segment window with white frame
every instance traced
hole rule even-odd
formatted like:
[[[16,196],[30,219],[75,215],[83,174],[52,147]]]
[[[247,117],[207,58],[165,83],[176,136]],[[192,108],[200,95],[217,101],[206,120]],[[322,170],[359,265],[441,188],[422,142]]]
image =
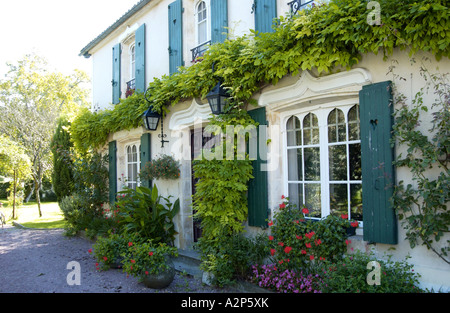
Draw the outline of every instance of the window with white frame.
[[[311,212],[311,217],[320,218],[330,214],[337,215],[347,214],[349,218],[362,221],[362,192],[361,169],[361,152],[359,118],[359,105],[355,105],[313,110],[292,115],[287,119],[286,126],[287,189],[290,200],[299,207],[306,206]]]
[[[130,66],[130,77],[131,79],[135,79],[135,43],[131,44],[129,50]]]
[[[205,1],[200,1],[197,6],[196,12],[197,18],[197,44],[201,44],[206,42],[208,39],[208,22],[207,9]]]
[[[126,150],[127,180],[127,187],[135,190],[138,185],[139,187],[139,180],[138,175],[140,168],[140,151],[141,147],[137,144],[134,144],[126,146]]]

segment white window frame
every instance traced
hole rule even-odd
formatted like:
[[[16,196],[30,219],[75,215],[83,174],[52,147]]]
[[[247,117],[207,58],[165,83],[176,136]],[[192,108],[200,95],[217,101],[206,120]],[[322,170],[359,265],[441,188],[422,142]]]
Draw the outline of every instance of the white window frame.
[[[295,116],[300,120],[301,129],[303,126],[303,120],[308,113],[313,113],[317,116],[319,128],[320,165],[321,205],[321,219],[330,215],[330,184],[335,182],[330,180],[329,173],[329,151],[328,147],[331,145],[344,144],[347,146],[347,155],[348,157],[348,145],[352,143],[360,143],[360,140],[354,141],[348,141],[348,111],[354,106],[360,103],[354,99],[348,99],[324,104],[317,106],[308,106],[294,110],[290,110],[283,113],[281,119],[282,125],[281,125],[283,160],[283,181],[285,193],[284,194],[289,196],[288,166],[287,123],[290,117]],[[328,116],[335,108],[340,109],[344,114],[346,126],[346,141],[335,143],[328,143]],[[347,157],[347,175],[349,170],[349,158]],[[336,182],[350,184],[348,175],[346,182]],[[354,183],[361,183],[361,181],[351,181]],[[290,150],[296,146],[289,146]],[[359,225],[362,227],[362,220]],[[349,209],[350,207],[350,200],[349,203]],[[351,217],[349,213],[349,218]]]
[[[210,0],[202,0],[198,1],[195,1],[194,6],[195,31],[195,40],[196,46],[197,46],[201,45],[210,40],[211,40],[211,11]],[[201,2],[205,2],[206,16],[206,40],[202,42],[199,42],[200,38],[199,37],[199,27],[198,16],[198,12],[197,10]]]
[[[128,144],[124,146],[125,152],[125,168],[126,176],[127,182],[126,180],[126,185],[128,188],[132,188],[133,183],[137,187],[141,186],[140,185],[139,175],[141,163],[140,160],[141,149],[140,142],[133,142]],[[130,161],[132,162],[129,162],[128,153],[128,149],[135,147],[136,147],[136,152],[137,156],[136,158],[136,162]],[[136,164],[136,177],[131,178],[135,178],[135,180],[130,180],[129,165],[132,164]]]
[[[129,47],[129,51],[130,71],[130,80],[136,79],[135,78],[135,64],[136,59],[135,50],[135,42],[133,42]]]

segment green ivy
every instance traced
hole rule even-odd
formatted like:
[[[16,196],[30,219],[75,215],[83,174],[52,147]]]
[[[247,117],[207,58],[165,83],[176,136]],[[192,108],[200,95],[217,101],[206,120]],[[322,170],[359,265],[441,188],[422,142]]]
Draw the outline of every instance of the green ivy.
[[[419,51],[428,51],[434,54],[437,59],[450,56],[450,12],[445,0],[405,0],[400,3],[388,0],[379,0],[381,11],[381,25],[368,25],[367,17],[371,10],[367,8],[367,1],[341,0],[332,0],[327,4],[300,11],[298,15],[278,18],[274,32],[247,35],[211,45],[200,62],[188,67],[181,67],[177,73],[156,78],[149,85],[152,104],[157,112],[167,113],[170,105],[174,105],[183,100],[195,97],[205,97],[220,77],[228,88],[236,101],[247,103],[255,93],[268,84],[274,84],[287,75],[296,75],[301,71],[315,69],[320,73],[328,73],[338,68],[349,69],[357,64],[364,54],[382,52],[385,57],[392,55],[394,48],[409,49],[410,56]],[[141,125],[141,117],[148,106],[142,94],[135,94],[110,109],[95,113],[85,110],[73,122],[71,129],[74,142],[77,148],[84,150],[98,147],[105,143],[110,133],[135,128]]]

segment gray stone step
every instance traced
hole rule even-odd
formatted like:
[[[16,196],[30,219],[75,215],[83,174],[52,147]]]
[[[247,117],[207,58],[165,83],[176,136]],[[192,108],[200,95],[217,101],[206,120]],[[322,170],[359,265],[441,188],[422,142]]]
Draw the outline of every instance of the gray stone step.
[[[200,268],[201,261],[199,255],[196,251],[190,250],[184,250],[178,249],[178,257],[174,258],[173,261],[176,270],[180,272],[188,274],[196,278],[202,279],[203,272]]]

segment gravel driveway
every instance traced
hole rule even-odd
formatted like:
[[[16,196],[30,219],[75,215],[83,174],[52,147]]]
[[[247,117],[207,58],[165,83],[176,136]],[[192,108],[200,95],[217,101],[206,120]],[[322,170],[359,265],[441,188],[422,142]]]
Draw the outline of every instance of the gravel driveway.
[[[174,280],[170,286],[162,290],[156,290],[147,288],[133,277],[129,277],[120,270],[96,271],[95,266],[95,260],[88,252],[94,242],[78,237],[65,237],[62,229],[48,230],[38,230],[22,229],[11,226],[0,227],[0,292],[5,293],[139,293],[188,293],[192,292],[201,293],[226,292],[225,290],[203,285],[199,279],[177,273]],[[74,261],[80,264],[80,285],[69,285],[67,281],[73,278],[74,268],[67,269],[68,263]]]

